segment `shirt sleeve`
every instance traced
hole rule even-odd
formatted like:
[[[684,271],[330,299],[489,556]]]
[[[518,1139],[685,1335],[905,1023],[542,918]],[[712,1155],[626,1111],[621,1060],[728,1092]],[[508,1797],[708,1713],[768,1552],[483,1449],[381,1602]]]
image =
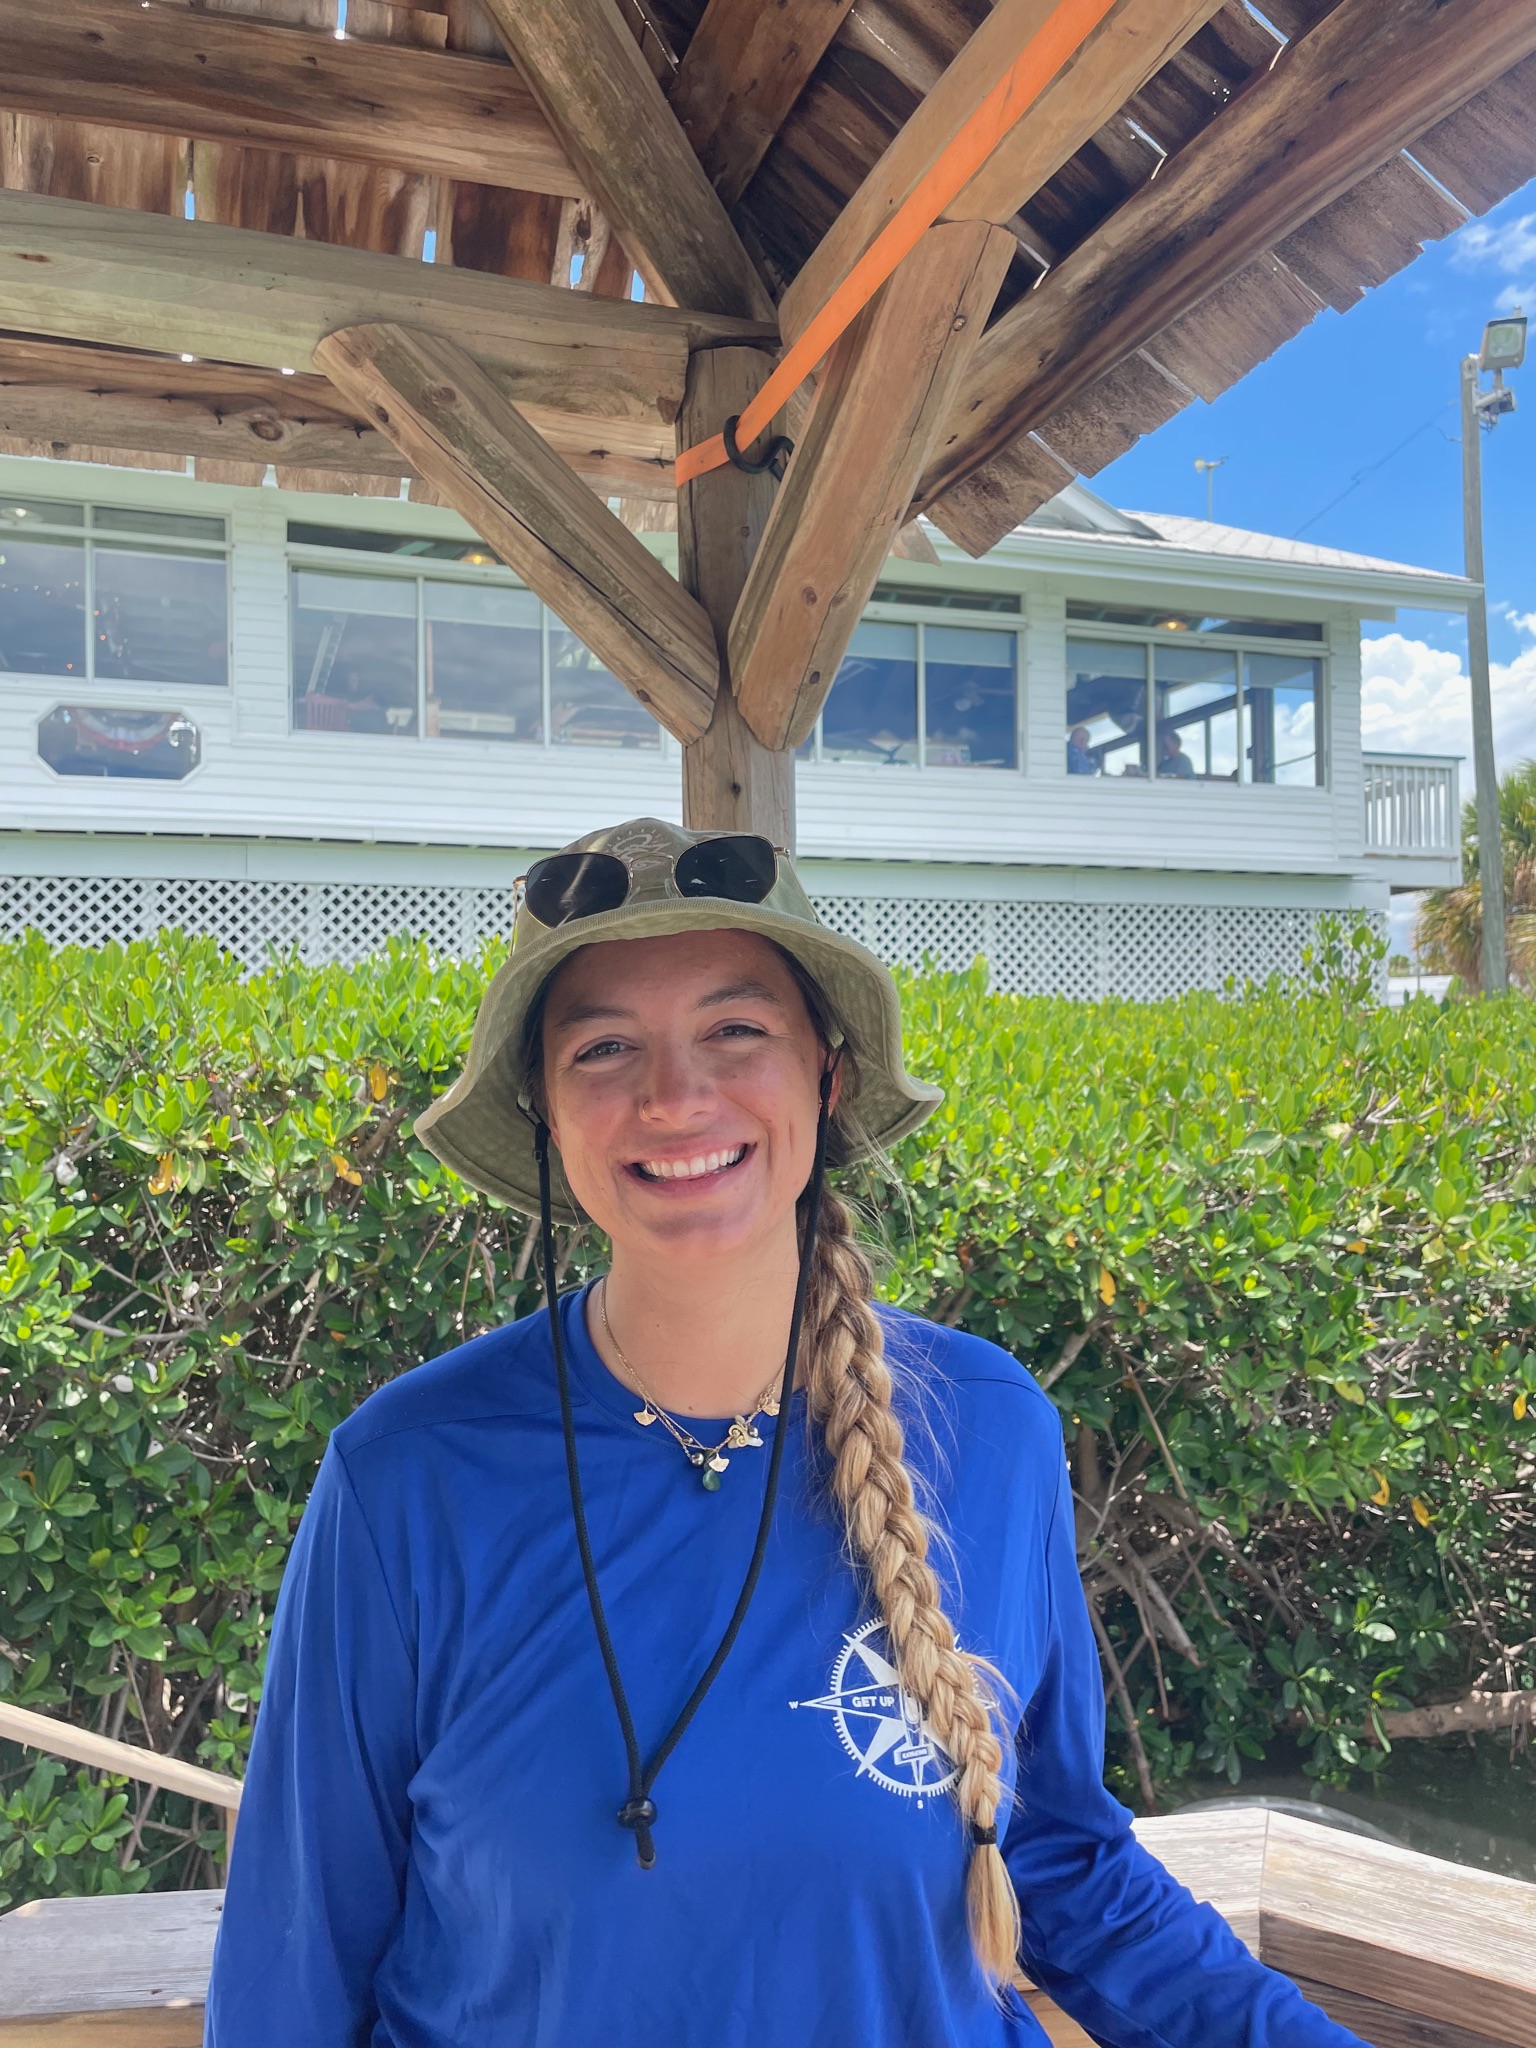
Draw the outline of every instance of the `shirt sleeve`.
[[[1258,1963],[1214,1908],[1196,1901],[1136,1839],[1129,1814],[1103,1787],[1104,1697],[1097,1650],[1077,1569],[1070,1490],[1063,1463],[1047,1544],[1050,1620],[1044,1672],[1019,1729],[1018,1797],[1003,1847],[1022,1909],[1022,1964],[1030,1977],[1106,2048],[1363,2048],[1357,2037],[1333,2022],[1286,1978]]]
[[[343,1456],[335,1443],[328,1447],[292,1548],[280,1591],[210,1981],[204,2039],[211,2048],[365,2048],[377,2015],[371,1985],[402,1911],[411,1824],[408,1788],[416,1764],[414,1663]]]

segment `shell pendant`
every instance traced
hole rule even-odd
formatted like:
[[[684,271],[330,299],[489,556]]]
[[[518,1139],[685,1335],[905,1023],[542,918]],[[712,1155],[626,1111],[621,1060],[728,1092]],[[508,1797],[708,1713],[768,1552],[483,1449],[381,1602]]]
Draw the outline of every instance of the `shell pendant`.
[[[656,1413],[648,1406],[647,1406],[634,1412],[633,1419],[642,1426],[648,1427],[658,1419]]]

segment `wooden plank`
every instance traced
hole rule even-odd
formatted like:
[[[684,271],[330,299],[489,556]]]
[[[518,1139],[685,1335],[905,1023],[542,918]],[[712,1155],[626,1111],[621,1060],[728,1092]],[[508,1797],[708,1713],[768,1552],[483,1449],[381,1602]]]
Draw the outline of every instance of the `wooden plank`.
[[[1465,105],[1413,141],[1413,155],[1433,177],[1473,212],[1485,212],[1536,174],[1536,126],[1530,111],[1536,104],[1536,59],[1536,55],[1516,65]]]
[[[853,0],[781,0],[766,8],[760,0],[709,0],[669,93],[673,111],[713,187],[728,207],[739,199],[851,7]]]
[[[956,408],[955,423],[918,488],[917,504],[949,530],[941,499],[964,479],[1203,299],[1223,281],[1391,158],[1416,136],[1536,47],[1536,11],[1527,0],[1345,0],[1308,35],[1287,47],[1275,64],[1030,293],[995,323],[981,346]],[[964,545],[971,548],[986,528],[968,515]],[[993,542],[1015,521],[992,527]]]
[[[1197,396],[1210,402],[1307,325],[1322,308],[1322,301],[1272,254],[1262,255],[1223,283],[1188,314],[1159,332],[1146,352]]]
[[[708,730],[683,750],[683,821],[691,827],[760,832],[776,845],[794,850],[794,755],[764,746],[745,722],[724,664]],[[778,486],[769,472],[754,475],[728,465],[690,481],[677,496],[679,579],[709,615],[722,653],[726,646],[730,624],[773,507]],[[771,372],[772,360],[764,351],[724,349],[699,352],[690,365],[688,391],[678,425],[679,449],[718,433],[726,419],[741,413]]]
[[[258,482],[265,463],[347,477],[398,480],[405,466],[397,448],[320,376],[197,363],[81,345],[0,337],[0,435],[196,457],[199,475],[215,480]],[[596,422],[537,406],[523,406],[523,416],[602,498],[617,495],[667,504],[673,500],[672,430],[657,423]],[[254,459],[259,466],[254,477],[240,474]]]
[[[108,206],[167,213],[177,210],[187,179],[186,146],[175,137],[144,134],[89,122],[45,118],[8,107],[0,112],[0,186]]]
[[[26,0],[0,0],[0,45],[5,51],[4,98],[10,109],[162,134],[294,150],[530,192],[577,196],[583,187],[514,66],[485,59],[360,39],[349,16],[349,38],[193,9],[153,31],[145,24],[140,0],[72,0],[66,9],[40,9]]]
[[[701,736],[709,722],[720,671],[714,635],[708,616],[525,421],[465,350],[432,334],[385,324],[333,332],[316,349],[316,360],[341,391],[393,440],[407,459],[667,728],[685,743]]]
[[[0,193],[0,328],[275,368],[310,369],[319,337],[339,326],[390,321],[444,334],[466,346],[499,375],[512,398],[590,416],[673,422],[681,403],[689,349],[714,340],[772,340],[772,325],[639,304],[301,240],[15,193]]]
[[[1381,284],[1415,259],[1427,242],[1443,238],[1465,224],[1466,213],[1437,189],[1409,158],[1400,154],[1312,217],[1277,246],[1274,254],[1317,296],[1340,313],[1348,311],[1371,288]]]
[[[743,715],[765,746],[792,749],[808,735],[895,536],[907,521],[911,491],[933,435],[945,417],[1012,255],[1012,236],[988,223],[968,220],[932,228],[832,350],[805,436],[792,460],[730,628],[729,667]]]
[[[1133,1825],[1138,1841],[1200,1900],[1215,1907],[1255,1955],[1260,1951],[1263,1884],[1273,1816],[1266,1808],[1212,1811],[1188,1810],[1173,1815],[1140,1817]]]
[[[230,1812],[238,1808],[242,1790],[241,1781],[141,1747],[108,1738],[55,1719],[0,1701],[0,1737],[98,1769],[126,1776]]]
[[[1438,2019],[1426,2019],[1365,1996],[1299,1977],[1294,1980],[1303,1994],[1338,2023],[1375,2048],[1503,2048],[1492,2036]]]
[[[175,2048],[196,2048],[203,2038],[203,2008],[224,1892],[209,1890],[41,1900],[24,1905],[0,1918],[0,2043],[5,2048]]]
[[[1120,0],[950,206],[946,218],[1008,221],[1200,24],[1214,13],[1220,0]],[[786,343],[797,337],[1055,9],[1055,0],[999,0],[880,158],[784,296],[779,314]]]
[[[1147,353],[1139,351],[1125,358],[1080,398],[1070,401],[1039,424],[1038,438],[1076,474],[1093,475],[1129,449],[1141,435],[1165,423],[1190,402],[1193,394]]]
[[[1494,1874],[1437,1861],[1397,1847],[1276,1814],[1270,1816],[1261,1918],[1263,1960],[1289,1974],[1358,1994],[1427,2019],[1459,2026],[1474,2017],[1478,2031],[1511,2048],[1527,2048],[1536,2037],[1536,1887]]]
[[[769,296],[614,0],[484,0],[485,7],[588,192],[617,229],[650,290],[675,303],[708,311],[764,319],[772,316]]]

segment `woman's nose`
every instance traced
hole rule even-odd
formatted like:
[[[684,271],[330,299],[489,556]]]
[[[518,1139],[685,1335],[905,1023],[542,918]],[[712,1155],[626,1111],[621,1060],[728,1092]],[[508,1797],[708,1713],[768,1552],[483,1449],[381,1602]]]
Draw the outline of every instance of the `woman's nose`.
[[[642,1075],[638,1109],[646,1122],[674,1127],[694,1122],[713,1108],[715,1092],[706,1064],[677,1049],[662,1049],[653,1054]]]

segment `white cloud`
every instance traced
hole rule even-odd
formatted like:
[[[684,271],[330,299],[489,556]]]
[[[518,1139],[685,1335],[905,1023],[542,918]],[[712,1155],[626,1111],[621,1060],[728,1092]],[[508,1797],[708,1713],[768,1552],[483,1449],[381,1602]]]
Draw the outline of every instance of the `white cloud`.
[[[1470,684],[1458,654],[1394,633],[1362,641],[1362,732],[1365,745],[1370,750],[1463,756],[1463,789],[1470,794],[1471,770]],[[1501,772],[1536,754],[1536,640],[1520,651],[1511,663],[1492,663],[1490,677],[1497,759]],[[1519,615],[1514,622],[1536,636],[1536,615]]]
[[[1529,307],[1536,296],[1536,213],[1528,213],[1494,226],[1485,221],[1473,220],[1457,233],[1451,247],[1452,260],[1458,268],[1469,271],[1492,269],[1513,280],[1499,295],[1496,310],[1508,312],[1519,302]]]

